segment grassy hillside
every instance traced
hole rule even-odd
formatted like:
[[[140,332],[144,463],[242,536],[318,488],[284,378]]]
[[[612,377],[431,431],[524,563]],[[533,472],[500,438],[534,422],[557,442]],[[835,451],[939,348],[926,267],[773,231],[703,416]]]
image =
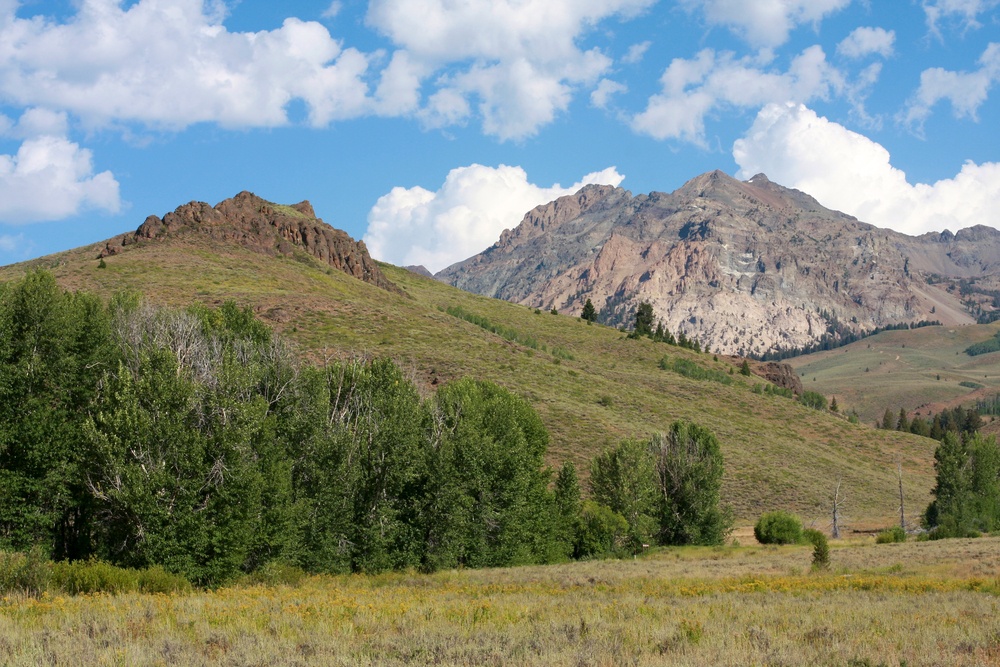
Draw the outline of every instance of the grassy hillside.
[[[121,289],[138,289],[154,302],[182,307],[196,300],[212,304],[231,299],[248,305],[314,359],[363,355],[392,357],[429,391],[434,385],[467,375],[496,381],[529,398],[541,415],[552,436],[548,459],[554,466],[569,458],[584,472],[592,455],[625,437],[645,438],[679,418],[696,421],[716,431],[726,458],[724,493],[743,522],[753,521],[764,509],[787,508],[825,528],[837,480],[848,498],[845,514],[852,525],[889,523],[898,512],[896,461],[902,461],[908,508],[914,516],[926,506],[933,483],[933,441],[850,424],[841,417],[808,409],[786,398],[751,393],[750,388],[763,380],[735,375],[731,385],[689,378],[658,366],[663,355],[688,358],[727,374],[730,364],[647,340],[628,340],[616,330],[469,294],[394,267],[382,266],[388,278],[404,289],[405,295],[392,294],[332,270],[305,255],[292,258],[268,257],[237,246],[221,245],[192,234],[166,243],[147,244],[106,259],[106,268],[100,268],[94,248],[84,248],[1,269],[0,280],[14,279],[31,268],[47,268],[66,288],[91,290],[107,296]],[[444,311],[455,306],[507,328],[532,345],[514,343]]]
[[[887,407],[896,413],[901,407],[924,415],[962,403],[972,405],[978,397],[1000,393],[1000,352],[971,357],[963,353],[969,345],[990,339],[1000,328],[998,322],[989,325],[937,326],[905,331],[885,332],[838,349],[801,356],[788,361],[800,375],[805,388],[836,397],[843,410],[855,409],[866,423],[872,423],[881,418]]]

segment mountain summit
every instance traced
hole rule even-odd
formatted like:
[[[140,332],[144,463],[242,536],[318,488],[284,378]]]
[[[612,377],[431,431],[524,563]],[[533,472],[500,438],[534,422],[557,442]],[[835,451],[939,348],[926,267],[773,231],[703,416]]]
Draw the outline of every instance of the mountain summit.
[[[535,307],[579,314],[588,297],[601,312],[601,321],[613,325],[630,324],[639,302],[649,302],[668,330],[692,336],[722,353],[751,354],[802,347],[816,342],[835,325],[861,331],[899,323],[938,319],[946,323],[972,322],[956,297],[931,283],[932,277],[969,278],[1000,272],[1000,231],[987,227],[914,237],[875,227],[845,214],[826,209],[808,194],[773,183],[763,173],[743,182],[715,170],[692,179],[674,192],[634,196],[622,188],[596,184],[528,212],[517,228],[505,231],[490,249],[437,273],[439,279],[466,290]]]
[[[102,258],[123,252],[134,246],[183,236],[200,234],[217,241],[235,243],[270,256],[292,256],[297,251],[306,253],[337,270],[387,290],[396,291],[396,286],[387,279],[369,254],[363,241],[354,241],[346,232],[336,229],[319,219],[308,200],[289,206],[269,202],[249,192],[245,191],[212,207],[205,202],[191,202],[179,207],[162,218],[152,214],[132,233],[110,239],[99,253]]]

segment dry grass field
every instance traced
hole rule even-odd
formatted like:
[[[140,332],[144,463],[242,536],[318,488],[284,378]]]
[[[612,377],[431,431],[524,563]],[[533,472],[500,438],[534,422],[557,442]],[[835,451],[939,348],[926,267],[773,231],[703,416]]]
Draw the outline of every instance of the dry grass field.
[[[375,576],[311,577],[296,586],[251,586],[185,594],[6,597],[0,603],[0,663],[7,665],[243,665],[276,666],[335,665],[712,665],[963,666],[1000,665],[1000,537],[877,545],[869,538],[834,542],[830,570],[810,571],[810,547],[738,547],[664,549],[634,560],[585,562],[555,566],[420,574],[398,573]]]

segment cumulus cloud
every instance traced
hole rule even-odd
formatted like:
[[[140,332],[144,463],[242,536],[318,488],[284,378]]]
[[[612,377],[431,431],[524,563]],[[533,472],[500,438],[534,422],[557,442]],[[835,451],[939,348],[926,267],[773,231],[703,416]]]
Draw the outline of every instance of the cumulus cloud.
[[[839,43],[837,47],[837,52],[846,57],[856,59],[875,54],[888,58],[893,54],[895,37],[895,31],[887,31],[882,28],[858,27],[850,35]]]
[[[52,130],[65,130],[65,118],[57,114],[36,110],[28,110],[13,129],[13,134],[26,136],[14,155],[0,154],[0,221],[13,224],[57,220],[74,215],[87,208],[94,208],[116,213],[120,208],[119,185],[110,171],[95,174],[91,152]],[[35,130],[43,131],[30,137],[25,134]]]
[[[495,242],[503,230],[515,227],[527,212],[536,206],[575,192],[585,185],[595,183],[617,185],[625,178],[613,167],[585,175],[580,181],[566,188],[557,184],[544,188],[529,182],[526,172],[520,167],[502,165],[496,168],[475,164],[451,170],[441,188],[434,192],[420,187],[409,188],[397,187],[377,201],[368,215],[368,230],[363,239],[374,257],[398,265],[422,265],[435,272],[484,250]]]
[[[794,101],[799,102],[828,98],[831,93],[843,91],[846,86],[844,76],[828,63],[821,47],[812,45],[795,58],[786,72],[767,71],[759,58],[737,58],[730,52],[718,53],[711,49],[705,49],[692,59],[675,58],[661,77],[662,92],[650,98],[646,109],[632,119],[632,129],[659,139],[678,139],[704,145],[705,117],[715,109],[721,107],[752,108],[772,102]]]
[[[611,59],[596,49],[583,50],[576,42],[601,20],[614,16],[629,17],[651,5],[656,0],[469,0],[460,4],[444,0],[371,0],[366,21],[409,54],[413,62],[424,64],[427,73],[438,72],[427,107],[420,114],[430,126],[462,122],[477,108],[486,133],[505,139],[521,139],[531,135],[567,108],[576,88],[593,85],[611,68]]]
[[[866,222],[910,234],[962,228],[978,224],[997,226],[996,210],[1000,210],[1000,163],[966,163],[954,177],[931,184],[909,184],[904,172],[892,166],[889,153],[883,146],[822,117],[803,105],[789,104],[771,104],[761,110],[749,132],[734,144],[733,155],[740,168],[738,176],[744,179],[762,171],[775,182],[810,193],[825,206],[851,214]]]
[[[969,72],[956,72],[938,68],[930,68],[921,73],[920,86],[909,102],[903,117],[908,124],[920,126],[930,114],[933,107],[941,100],[949,100],[956,117],[970,117],[975,119],[978,108],[987,98],[990,90],[1000,79],[1000,43],[990,43],[978,61],[979,69]]]
[[[305,102],[310,123],[320,127],[334,120],[359,116],[370,111],[367,85],[363,78],[369,70],[369,58],[354,48],[344,48],[321,24],[288,18],[279,29],[257,32],[229,32],[221,23],[224,16],[217,3],[195,0],[116,2],[105,0],[81,0],[77,13],[63,23],[40,17],[25,19],[16,17],[16,3],[0,3],[0,94],[9,101],[23,106],[40,106],[66,110],[97,126],[115,121],[136,121],[153,126],[177,129],[199,122],[215,122],[232,127],[277,126],[288,122],[286,106],[295,99]]]
[[[744,0],[680,0],[688,10],[703,12],[707,23],[725,26],[752,45],[760,47],[776,47],[786,42],[791,31],[799,25],[806,23],[819,23],[823,18],[848,6],[852,0],[755,0],[751,3]]]

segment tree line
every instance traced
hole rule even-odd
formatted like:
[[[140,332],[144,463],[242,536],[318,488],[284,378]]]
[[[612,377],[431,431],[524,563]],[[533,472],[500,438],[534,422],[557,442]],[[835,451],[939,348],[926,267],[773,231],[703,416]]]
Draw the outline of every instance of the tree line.
[[[461,378],[427,396],[389,359],[304,363],[248,309],[231,304],[175,310],[151,307],[135,294],[118,294],[106,303],[93,295],[61,291],[50,274],[39,272],[0,287],[0,550],[40,549],[57,560],[98,559],[126,567],[162,566],[200,585],[215,585],[274,563],[292,564],[314,573],[503,566],[619,554],[647,543],[717,540],[719,531],[660,529],[651,533],[591,482],[592,501],[583,502],[574,467],[567,463],[555,474],[543,463],[549,436],[535,410],[520,397],[491,382]],[[647,444],[647,486],[659,478],[657,501],[639,514],[665,517],[666,507],[688,488],[667,483],[669,442],[682,463],[702,465],[695,452],[705,441],[721,481],[721,456],[713,436],[693,425],[675,425],[679,433]],[[681,516],[701,516],[710,503],[675,500],[686,508]],[[601,480],[606,463],[595,462],[590,478]]]

